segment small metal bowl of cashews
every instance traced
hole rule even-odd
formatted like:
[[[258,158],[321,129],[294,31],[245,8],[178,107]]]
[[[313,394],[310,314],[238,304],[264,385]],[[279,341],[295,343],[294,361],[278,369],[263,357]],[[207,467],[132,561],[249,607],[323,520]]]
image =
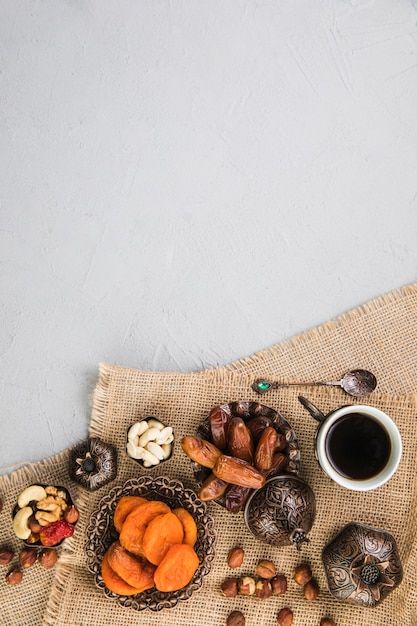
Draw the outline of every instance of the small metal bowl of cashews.
[[[141,464],[144,468],[149,469],[169,459],[172,455],[174,440],[174,436],[172,427],[166,425],[155,417],[150,416],[132,424],[128,430],[127,437],[126,451],[128,456]]]

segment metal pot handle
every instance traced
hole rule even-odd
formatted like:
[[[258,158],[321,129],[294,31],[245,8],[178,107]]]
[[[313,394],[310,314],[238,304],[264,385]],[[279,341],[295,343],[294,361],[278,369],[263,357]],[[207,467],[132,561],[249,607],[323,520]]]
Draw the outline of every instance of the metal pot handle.
[[[326,419],[326,415],[317,407],[313,403],[303,396],[299,394],[298,399],[299,401],[315,420],[321,423]]]

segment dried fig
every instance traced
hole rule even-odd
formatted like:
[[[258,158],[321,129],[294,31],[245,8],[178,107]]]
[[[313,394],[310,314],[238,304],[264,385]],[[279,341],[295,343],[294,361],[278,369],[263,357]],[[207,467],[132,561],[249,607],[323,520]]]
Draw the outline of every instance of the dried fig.
[[[233,513],[236,513],[242,510],[251,492],[251,488],[234,485],[229,485],[226,490],[225,495],[225,506],[227,510]]]
[[[208,441],[191,436],[184,436],[181,442],[182,449],[188,457],[199,464],[209,468],[213,468],[221,454],[220,450],[218,448]]]
[[[236,417],[231,420],[229,426],[227,438],[228,450],[231,456],[244,460],[252,464],[253,462],[253,457],[254,447],[251,433],[242,418]]]
[[[255,464],[256,468],[262,471],[270,471],[272,464],[272,462],[278,439],[278,434],[274,427],[268,426],[262,434],[256,449],[255,458]]]
[[[213,469],[215,476],[229,483],[255,489],[262,487],[265,483],[265,477],[254,467],[245,461],[224,455],[221,455],[218,459]]]
[[[214,445],[223,451],[226,447],[228,430],[231,417],[230,407],[226,404],[221,406],[217,406],[212,409],[209,415],[209,419],[212,437]]]
[[[198,495],[201,500],[206,501],[214,500],[218,498],[223,495],[229,485],[224,481],[218,478],[211,473],[208,478],[204,481],[199,490]]]

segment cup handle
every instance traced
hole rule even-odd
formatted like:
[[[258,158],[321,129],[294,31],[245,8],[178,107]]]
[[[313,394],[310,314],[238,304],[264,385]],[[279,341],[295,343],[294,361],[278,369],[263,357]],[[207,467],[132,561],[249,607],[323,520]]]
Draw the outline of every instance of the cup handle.
[[[311,402],[308,399],[301,395],[299,395],[298,398],[299,401],[315,420],[321,423],[326,419],[326,415]]]

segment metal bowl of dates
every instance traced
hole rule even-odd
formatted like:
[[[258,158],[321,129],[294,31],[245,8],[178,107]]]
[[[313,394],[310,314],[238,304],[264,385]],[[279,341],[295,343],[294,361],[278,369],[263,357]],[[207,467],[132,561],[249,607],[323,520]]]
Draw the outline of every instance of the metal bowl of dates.
[[[123,486],[116,486],[99,502],[98,507],[92,514],[86,531],[87,537],[85,545],[88,569],[93,574],[96,585],[106,596],[121,605],[139,611],[145,610],[158,611],[175,607],[180,602],[188,600],[196,590],[202,586],[204,577],[209,573],[215,554],[215,539],[214,520],[207,512],[207,505],[199,500],[191,489],[186,489],[180,481],[163,476],[155,477],[147,475],[128,480]],[[101,574],[101,566],[104,554],[110,546],[119,536],[113,524],[113,517],[116,506],[122,496],[138,496],[163,502],[173,509],[182,507],[192,515],[197,526],[197,540],[194,548],[199,558],[200,564],[190,583],[179,591],[161,592],[154,588],[135,595],[119,595],[107,589]],[[169,619],[160,621],[166,623]]]
[[[239,456],[229,448],[228,435],[228,427],[233,418],[239,418],[244,421],[251,433],[255,450],[266,428],[272,426],[284,441],[280,454],[285,455],[284,464],[265,473],[266,479],[282,474],[298,475],[300,463],[300,448],[295,432],[287,420],[277,410],[257,402],[244,400],[227,403],[213,407],[208,416],[199,425],[196,432],[197,436],[213,443],[226,455]],[[212,500],[233,513],[241,512],[253,490],[230,484],[222,495]],[[191,460],[193,472],[197,482],[200,487],[210,478],[211,470]],[[216,428],[216,424],[220,426],[220,430],[212,431]]]

